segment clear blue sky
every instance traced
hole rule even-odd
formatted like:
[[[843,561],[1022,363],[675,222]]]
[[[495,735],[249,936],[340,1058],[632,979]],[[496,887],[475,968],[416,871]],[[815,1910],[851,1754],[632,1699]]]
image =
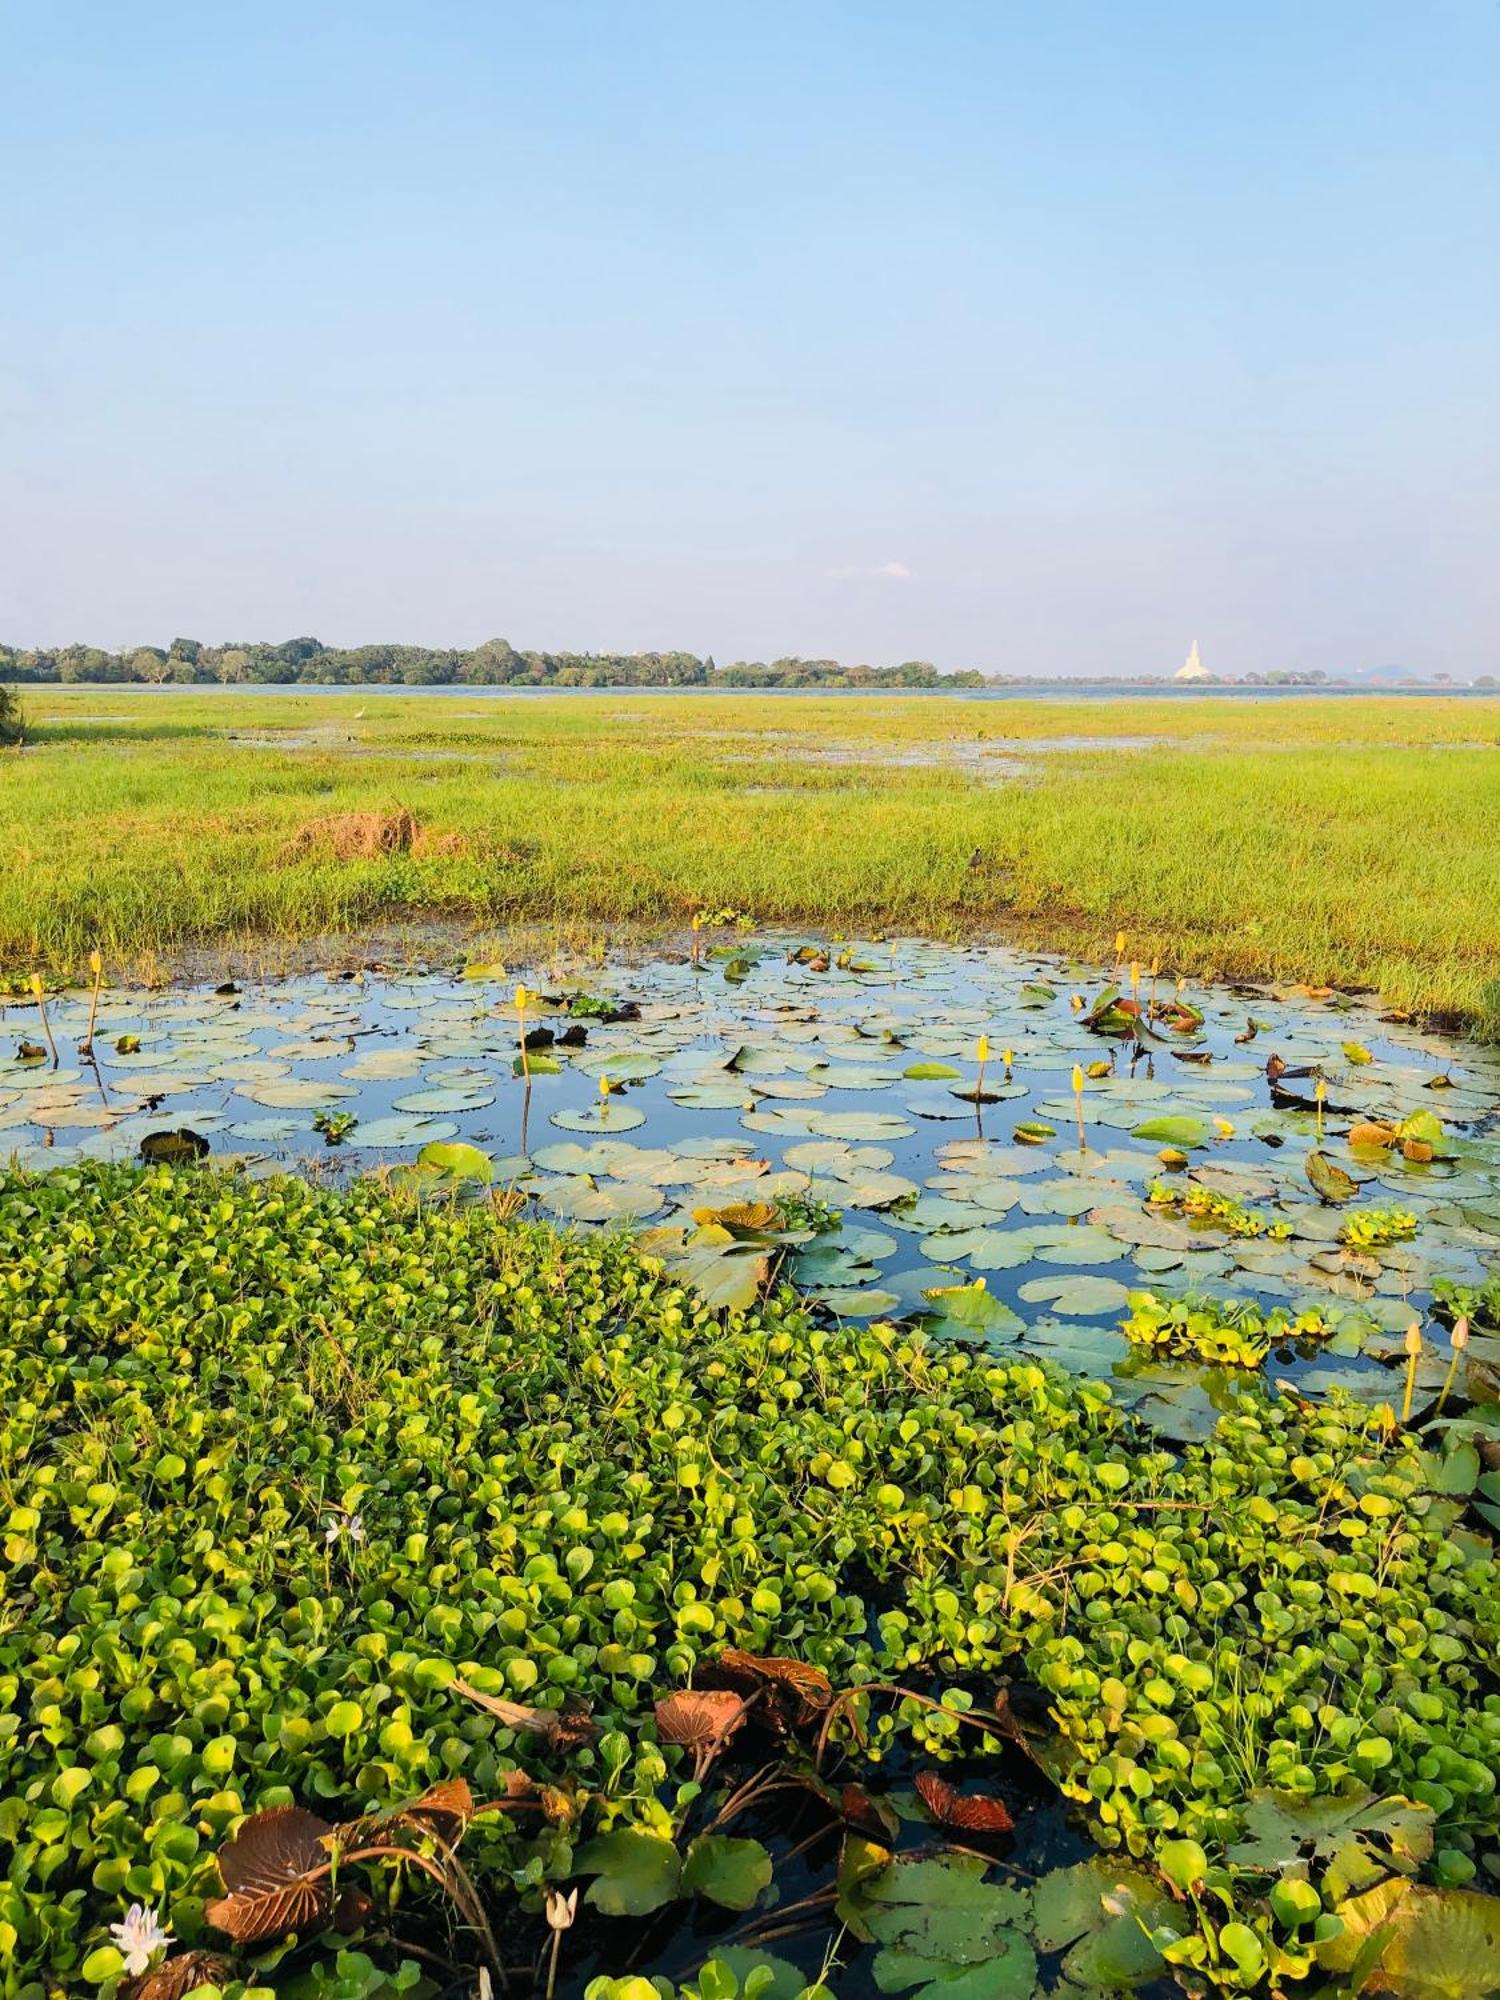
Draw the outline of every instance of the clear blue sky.
[[[726,659],[795,653],[1017,671],[1170,671],[1196,636],[1211,669],[1406,665],[1464,675],[1496,667],[1500,636],[1500,12],[1493,0],[1026,0],[497,4],[499,0],[259,0],[255,5],[12,1],[0,15],[6,117],[0,377],[0,638],[19,644],[276,637],[691,649]]]

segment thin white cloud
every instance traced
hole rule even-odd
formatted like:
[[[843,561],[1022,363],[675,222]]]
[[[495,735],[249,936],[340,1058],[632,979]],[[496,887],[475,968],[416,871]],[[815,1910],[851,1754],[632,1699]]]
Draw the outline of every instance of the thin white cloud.
[[[842,566],[828,570],[829,577],[836,580],[891,579],[898,580],[908,580],[912,571],[903,563],[895,560],[873,566]]]

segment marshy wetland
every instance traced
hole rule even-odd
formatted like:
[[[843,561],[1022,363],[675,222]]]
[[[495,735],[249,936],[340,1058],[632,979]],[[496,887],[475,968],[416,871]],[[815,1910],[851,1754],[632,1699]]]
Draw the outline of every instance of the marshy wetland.
[[[471,1996],[607,2000],[1033,2000],[1136,1991],[1484,2000],[1500,1986],[1500,991],[1499,704],[1402,701],[1281,705],[745,701],[110,696],[28,693],[29,746],[0,760],[0,964],[0,1466],[5,1524],[0,1632],[0,1995]],[[371,931],[405,924],[423,943],[373,952]]]

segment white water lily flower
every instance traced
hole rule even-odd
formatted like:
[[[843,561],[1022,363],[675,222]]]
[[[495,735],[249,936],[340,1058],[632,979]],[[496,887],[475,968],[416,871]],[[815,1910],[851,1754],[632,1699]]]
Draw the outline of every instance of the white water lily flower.
[[[137,1903],[130,1906],[124,1920],[110,1926],[111,1935],[124,1960],[124,1972],[133,1978],[144,1974],[150,1967],[153,1954],[173,1942],[171,1930],[158,1922],[154,1906],[147,1907]]]

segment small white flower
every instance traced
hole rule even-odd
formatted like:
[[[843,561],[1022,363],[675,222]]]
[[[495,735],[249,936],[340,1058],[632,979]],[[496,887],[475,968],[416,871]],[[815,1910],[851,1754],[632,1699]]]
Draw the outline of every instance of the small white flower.
[[[346,1537],[356,1545],[362,1545],[366,1539],[366,1530],[361,1517],[355,1513],[344,1520],[332,1518],[325,1522],[325,1543],[330,1547],[336,1545],[340,1539]]]
[[[146,1907],[138,1903],[131,1905],[124,1920],[110,1926],[111,1935],[124,1958],[124,1972],[133,1978],[144,1974],[150,1967],[153,1954],[172,1943],[172,1934],[168,1927],[158,1923],[154,1906]]]
[[[366,1531],[361,1517],[356,1514],[350,1517],[346,1527],[346,1531],[350,1539],[357,1544],[363,1544],[366,1538]]]
[[[325,1524],[325,1543],[329,1546],[336,1545],[343,1531],[343,1524],[336,1520],[330,1519]]]
[[[545,1904],[545,1913],[548,1924],[556,1933],[571,1927],[575,1919],[579,1893],[576,1886],[570,1895],[564,1896],[560,1890],[552,1890],[547,1893]]]

